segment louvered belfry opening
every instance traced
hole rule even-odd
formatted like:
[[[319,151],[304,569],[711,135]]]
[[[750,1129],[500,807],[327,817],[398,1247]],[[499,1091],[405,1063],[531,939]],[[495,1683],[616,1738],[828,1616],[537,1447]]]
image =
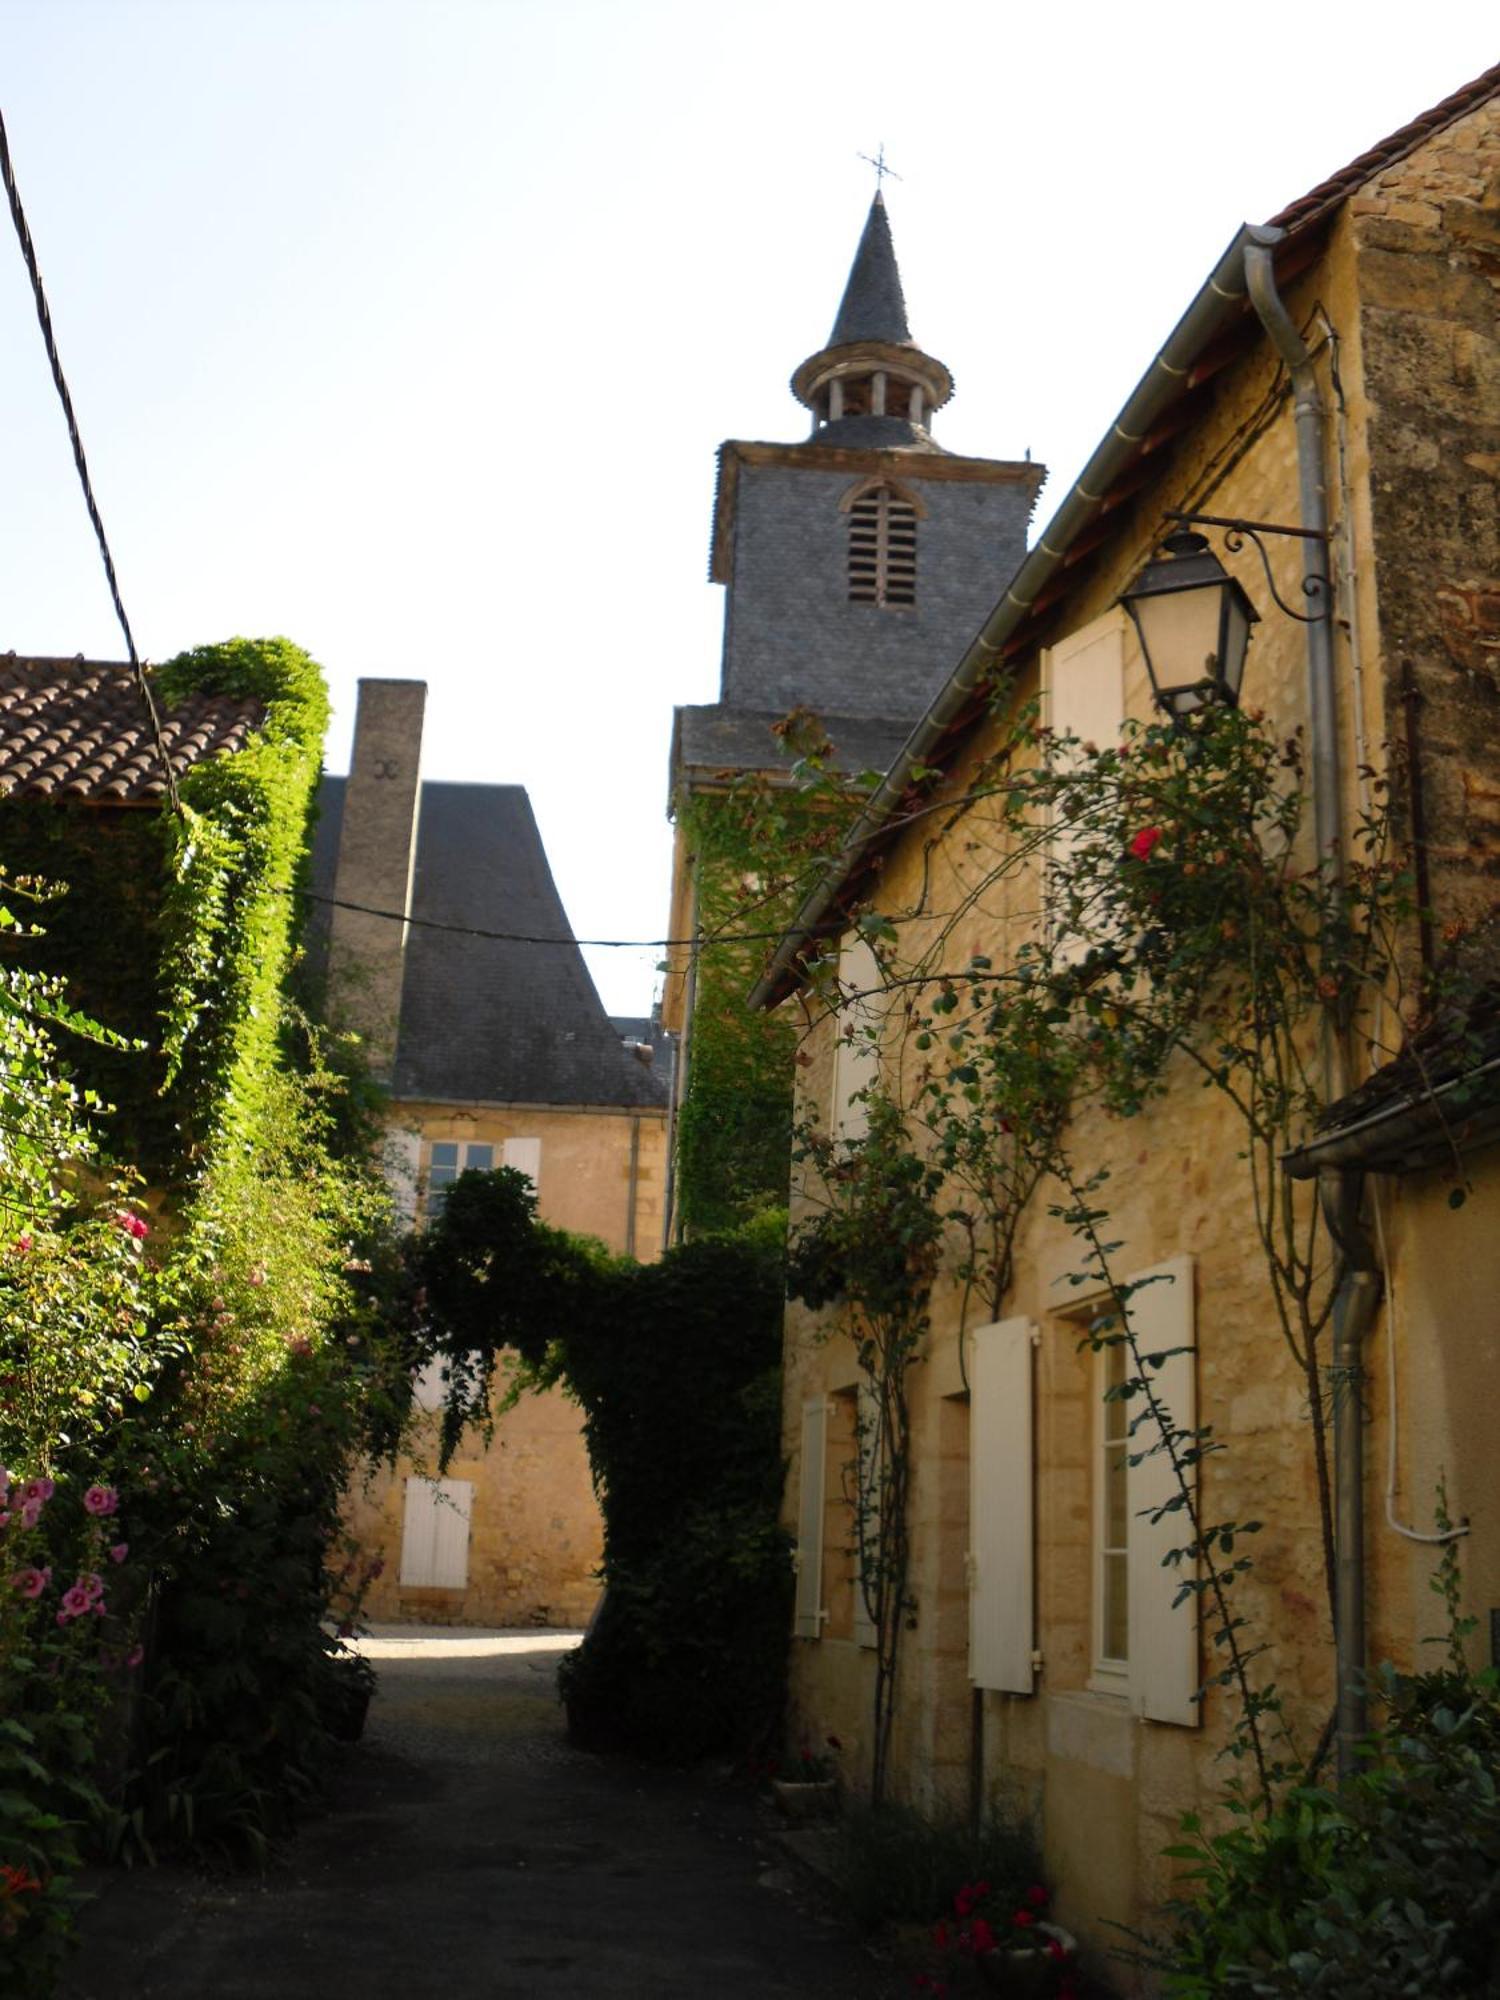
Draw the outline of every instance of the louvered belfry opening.
[[[850,508],[849,553],[849,600],[885,606],[910,606],[916,602],[916,507],[886,486],[879,486],[860,496]]]

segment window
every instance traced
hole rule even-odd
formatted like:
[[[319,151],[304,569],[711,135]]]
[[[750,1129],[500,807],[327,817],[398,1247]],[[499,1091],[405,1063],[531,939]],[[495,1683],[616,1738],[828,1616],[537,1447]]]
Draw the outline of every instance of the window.
[[[432,1142],[429,1151],[426,1198],[426,1213],[430,1219],[440,1212],[449,1188],[463,1170],[490,1171],[494,1164],[494,1148],[492,1144],[468,1142]]]
[[[863,1577],[864,1562],[872,1557],[879,1532],[871,1455],[875,1447],[872,1403],[864,1384],[857,1384],[808,1398],[803,1404],[800,1461],[794,1633],[797,1637],[851,1640],[866,1648],[876,1644],[876,1629]],[[860,1546],[859,1487],[862,1478],[866,1489],[863,1552]]]
[[[1095,1358],[1099,1390],[1099,1466],[1095,1536],[1097,1567],[1096,1667],[1102,1673],[1127,1673],[1129,1658],[1129,1557],[1130,1523],[1128,1491],[1130,1406],[1117,1395],[1127,1376],[1127,1353],[1123,1342],[1103,1348]]]
[[[849,601],[884,606],[913,606],[916,593],[917,507],[886,484],[866,490],[849,505],[848,590]]]
[[[467,1562],[473,1481],[448,1479],[434,1480],[413,1476],[407,1480],[400,1574],[400,1582],[406,1586],[463,1590],[467,1583]]]

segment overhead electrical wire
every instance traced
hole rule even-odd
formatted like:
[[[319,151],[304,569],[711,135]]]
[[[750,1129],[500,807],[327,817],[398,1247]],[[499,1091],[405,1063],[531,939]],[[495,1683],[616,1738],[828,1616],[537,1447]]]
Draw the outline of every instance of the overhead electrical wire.
[[[120,591],[115,566],[93,489],[75,410],[61,363],[35,249],[20,197],[3,117],[0,115],[0,167],[12,218],[28,273],[52,376],[64,413],[75,462],[89,517],[96,535],[114,607],[125,641],[132,675],[149,722],[150,731],[173,811],[182,816],[175,775],[163,735],[159,713],[138,653]]]

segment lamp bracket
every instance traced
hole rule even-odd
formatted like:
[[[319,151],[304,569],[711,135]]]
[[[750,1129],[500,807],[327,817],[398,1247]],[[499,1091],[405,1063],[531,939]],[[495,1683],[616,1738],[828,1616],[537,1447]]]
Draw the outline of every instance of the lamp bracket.
[[[1281,611],[1298,622],[1310,624],[1320,622],[1328,617],[1331,598],[1330,578],[1326,573],[1314,572],[1303,575],[1302,584],[1303,595],[1318,607],[1307,614],[1300,613],[1284,600],[1277,589],[1262,535],[1273,535],[1317,542],[1326,550],[1330,539],[1324,530],[1166,509],[1168,519],[1185,526],[1210,526],[1223,530],[1225,548],[1232,554],[1239,553],[1247,539],[1253,544],[1260,558],[1270,594]]]

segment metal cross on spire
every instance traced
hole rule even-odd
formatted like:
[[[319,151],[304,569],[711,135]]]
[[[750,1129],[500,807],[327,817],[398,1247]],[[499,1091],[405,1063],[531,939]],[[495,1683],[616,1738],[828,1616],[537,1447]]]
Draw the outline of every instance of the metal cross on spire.
[[[883,178],[887,176],[898,179],[904,178],[885,164],[883,140],[879,145],[877,157],[860,153],[856,155],[874,168],[877,176],[877,193],[881,193]]]

